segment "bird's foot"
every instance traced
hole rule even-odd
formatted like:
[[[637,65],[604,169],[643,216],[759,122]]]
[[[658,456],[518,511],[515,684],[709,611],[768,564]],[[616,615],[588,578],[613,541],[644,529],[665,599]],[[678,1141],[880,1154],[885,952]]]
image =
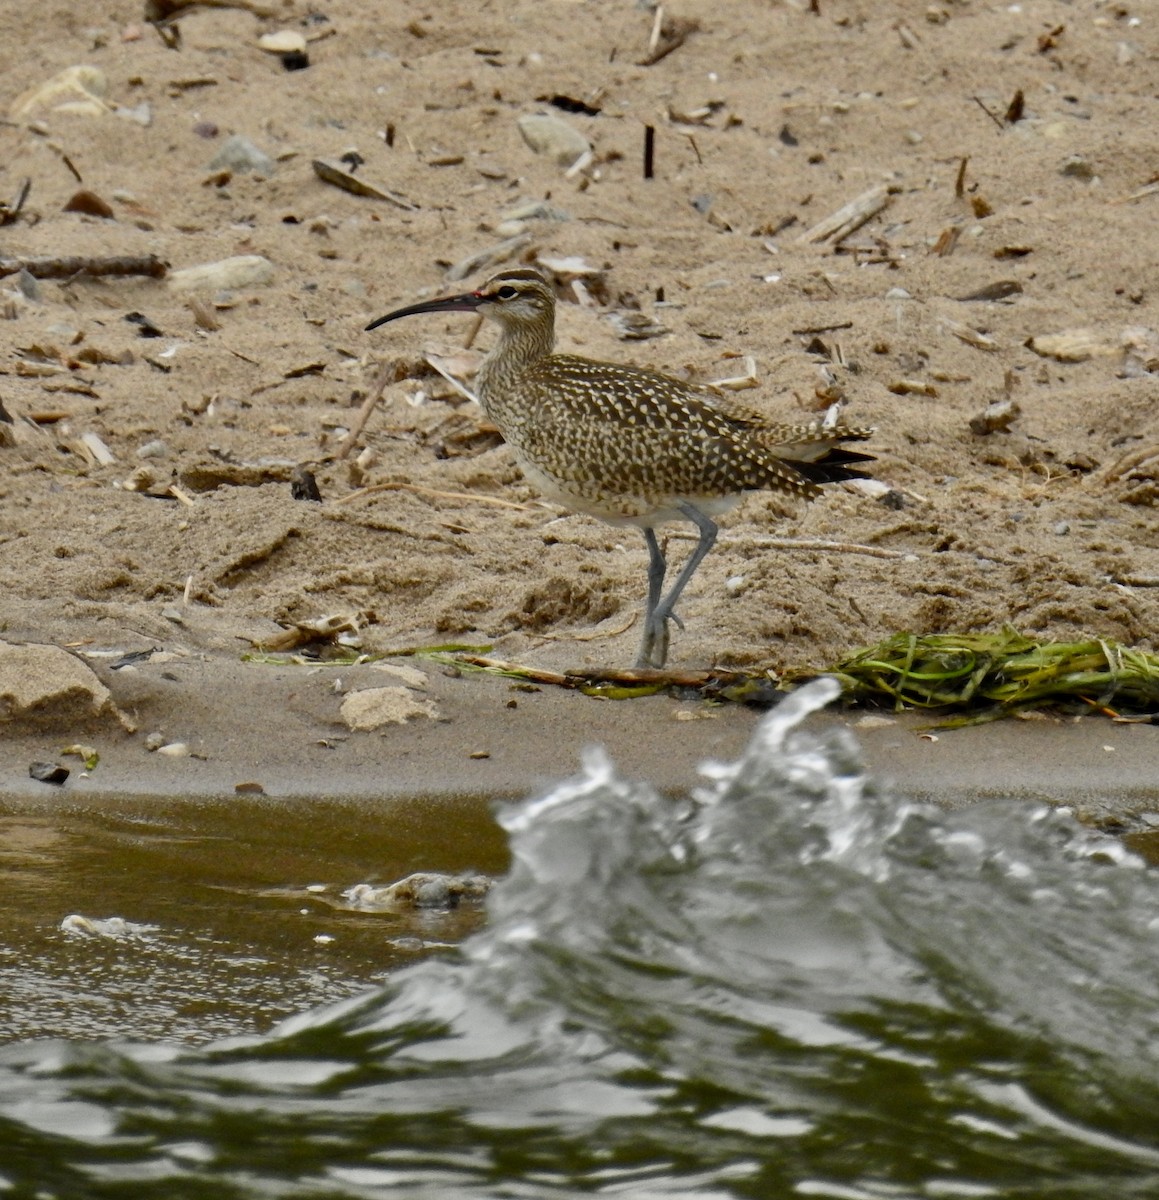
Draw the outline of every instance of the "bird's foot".
[[[636,662],[636,668],[663,668],[666,662],[669,644],[669,633],[668,624],[670,620],[681,630],[685,629],[683,623],[674,613],[657,610],[646,618],[644,635]]]

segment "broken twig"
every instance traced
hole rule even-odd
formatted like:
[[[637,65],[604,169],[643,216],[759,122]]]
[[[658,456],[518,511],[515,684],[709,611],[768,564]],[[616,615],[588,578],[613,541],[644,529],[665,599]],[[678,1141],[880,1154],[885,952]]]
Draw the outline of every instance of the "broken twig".
[[[888,185],[878,185],[863,193],[802,234],[797,240],[799,244],[816,244],[825,242],[835,245],[867,222],[890,203],[890,197],[896,189]]]
[[[387,385],[395,379],[395,367],[393,363],[387,363],[381,367],[372,387],[361,407],[351,428],[337,450],[336,457],[340,461],[348,457],[366,425],[370,416],[381,397]]]

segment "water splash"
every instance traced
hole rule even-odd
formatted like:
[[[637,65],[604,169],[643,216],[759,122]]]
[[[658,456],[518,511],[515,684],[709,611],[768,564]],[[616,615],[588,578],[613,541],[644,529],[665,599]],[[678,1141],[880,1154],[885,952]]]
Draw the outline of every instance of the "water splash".
[[[739,762],[709,768],[701,785],[679,800],[626,780],[596,751],[576,778],[499,816],[512,841],[513,869],[488,897],[489,926],[455,957],[401,971],[385,989],[284,1023],[273,1035],[197,1051],[36,1043],[0,1050],[0,1189],[46,1196],[539,1196],[601,1193],[646,1196],[1008,1197],[1155,1196],[1159,1163],[1157,878],[1129,853],[1056,811],[998,802],[951,814],[903,802],[866,777],[855,741],[843,730],[808,730],[808,717],[832,698],[835,685],[823,680],[799,691],[765,719]]]

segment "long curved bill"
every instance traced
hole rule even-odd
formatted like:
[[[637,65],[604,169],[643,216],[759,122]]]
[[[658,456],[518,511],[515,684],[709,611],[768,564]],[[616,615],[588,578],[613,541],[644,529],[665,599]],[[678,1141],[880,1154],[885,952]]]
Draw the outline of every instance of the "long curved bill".
[[[478,292],[469,292],[457,295],[425,301],[393,311],[373,321],[365,327],[366,331],[371,331],[384,324],[404,317],[439,312],[475,311],[485,298]]]

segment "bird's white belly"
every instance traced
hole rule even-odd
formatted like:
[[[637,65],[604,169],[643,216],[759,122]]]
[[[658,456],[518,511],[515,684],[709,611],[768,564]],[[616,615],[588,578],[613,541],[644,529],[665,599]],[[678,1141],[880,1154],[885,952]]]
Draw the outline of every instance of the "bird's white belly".
[[[516,459],[526,480],[547,500],[570,510],[589,514],[613,525],[647,528],[674,521],[688,521],[689,517],[676,506],[681,502],[689,503],[707,516],[713,517],[727,512],[739,502],[743,494],[720,497],[675,496],[651,497],[604,493],[596,484],[585,484],[562,480],[544,471],[517,450]]]

